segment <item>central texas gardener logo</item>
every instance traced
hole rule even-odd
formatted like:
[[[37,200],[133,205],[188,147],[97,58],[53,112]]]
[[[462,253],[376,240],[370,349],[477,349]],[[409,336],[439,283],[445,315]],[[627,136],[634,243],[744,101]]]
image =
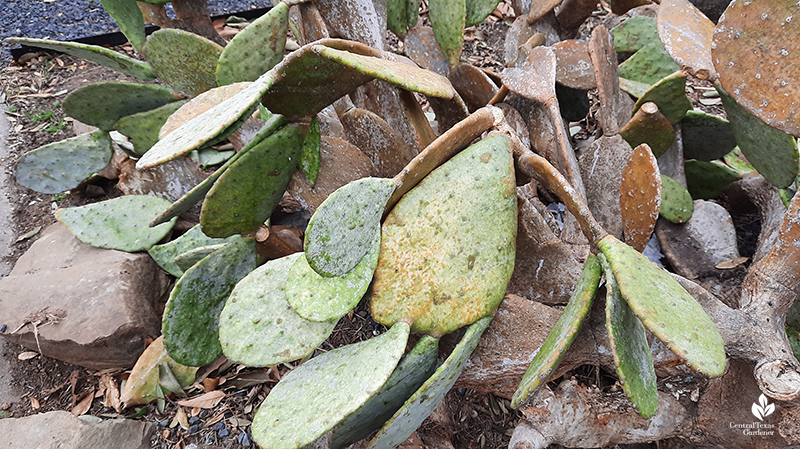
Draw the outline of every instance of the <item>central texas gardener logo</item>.
[[[758,400],[758,403],[753,403],[751,409],[752,413],[758,420],[763,421],[764,418],[772,414],[775,410],[775,404],[769,404],[767,399],[765,395],[761,394]]]

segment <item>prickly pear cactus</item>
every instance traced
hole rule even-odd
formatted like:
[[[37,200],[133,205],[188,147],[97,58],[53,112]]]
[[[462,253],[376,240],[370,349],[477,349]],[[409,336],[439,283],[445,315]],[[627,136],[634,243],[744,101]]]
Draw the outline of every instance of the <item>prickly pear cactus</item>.
[[[736,181],[739,177],[739,173],[735,170],[727,166],[716,161],[706,162],[707,161],[687,160],[684,163],[687,186],[689,192],[693,199],[712,199],[717,197],[725,191],[732,182]]]
[[[635,16],[627,19],[609,31],[614,39],[614,44],[616,52],[636,52],[659,39],[656,20],[652,17],[640,16]]]
[[[311,121],[303,144],[300,162],[299,164],[307,182],[312,186],[316,183],[319,173],[321,158],[321,138],[320,125],[318,117],[314,116]]]
[[[165,237],[172,228],[175,220],[151,228],[147,224],[164,208],[169,205],[169,201],[152,196],[140,195],[128,195],[79,207],[56,210],[56,218],[63,224],[80,240],[93,246],[131,252],[139,251],[148,249]]]
[[[671,57],[667,52],[660,40],[656,39],[639,50],[619,66],[619,77],[652,85],[671,73],[677,72],[681,68]]]
[[[136,3],[126,0],[100,0],[103,7],[116,23],[120,30],[125,36],[137,52],[141,54],[146,38],[145,24],[142,12]]]
[[[681,122],[681,128],[684,156],[688,159],[695,159],[705,161],[710,161],[721,158],[732,151],[737,145],[730,122],[718,116],[698,111],[688,111],[686,115]]]
[[[198,224],[178,238],[162,245],[156,245],[149,249],[148,252],[157,264],[163,269],[175,277],[180,278],[185,272],[175,262],[176,257],[193,249],[203,247],[210,245],[227,243],[239,238],[238,236],[233,236],[227,239],[215,239],[207,237],[202,231]]]
[[[64,99],[63,107],[66,114],[86,124],[95,126],[104,131],[110,131],[114,129],[114,124],[121,118],[125,116],[154,109],[177,100],[170,89],[164,86],[158,85],[115,82],[98,82],[79,88],[72,92]]]
[[[638,100],[635,105],[634,112],[638,111],[641,106],[648,102],[652,102],[656,104],[660,112],[673,124],[680,122],[689,110],[693,108],[691,101],[687,96],[685,92],[686,74],[679,71],[664,77],[651,86]]]
[[[221,46],[207,39],[193,33],[171,28],[159,30],[148,36],[145,48],[147,59],[157,76],[176,91],[188,97],[193,97],[217,86],[216,72],[218,61],[223,50]]]
[[[182,365],[174,361],[166,351],[163,342],[163,337],[159,337],[151,343],[137,361],[130,374],[129,379],[126,383],[121,393],[120,400],[128,407],[135,405],[148,403],[164,395],[159,390],[159,366],[165,362],[180,385],[185,386],[193,383],[198,368]]]
[[[25,155],[16,166],[15,176],[18,183],[37,192],[50,194],[58,193],[75,188],[82,182],[107,166],[113,154],[112,143],[108,133],[100,131],[96,131],[43,146]]]
[[[457,67],[463,47],[463,34],[466,18],[466,4],[465,0],[436,0],[429,3],[429,16],[436,40],[439,47],[447,59],[451,68]]]
[[[171,115],[183,105],[186,101],[176,101],[151,110],[129,115],[121,118],[114,126],[117,131],[128,137],[131,143],[134,147],[134,157],[138,157],[142,155],[154,145],[158,140],[159,130]]]
[[[693,212],[693,208],[692,197],[686,188],[672,178],[662,175],[661,206],[659,210],[659,214],[666,219],[674,223],[683,223],[689,220]]]

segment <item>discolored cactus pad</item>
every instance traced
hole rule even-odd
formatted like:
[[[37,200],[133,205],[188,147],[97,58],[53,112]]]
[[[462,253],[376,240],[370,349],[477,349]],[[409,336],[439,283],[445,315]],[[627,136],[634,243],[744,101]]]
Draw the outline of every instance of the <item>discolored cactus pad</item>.
[[[396,187],[392,180],[380,178],[363,178],[352,182],[336,190],[319,206],[308,224],[304,245],[309,265],[322,276],[343,276],[353,269],[370,249],[374,237],[380,226],[380,221],[386,204]]]
[[[659,39],[656,20],[654,18],[641,15],[628,18],[610,31],[614,39],[614,45],[617,52],[628,52],[633,53],[654,42]]]
[[[209,191],[203,204],[201,215],[201,224],[206,235],[213,237],[225,237],[235,234],[247,234],[253,232],[271,216],[273,210],[280,200],[299,161],[301,149],[306,129],[305,125],[294,123],[285,126],[256,145],[227,168]]]
[[[139,79],[143,81],[150,81],[156,78],[149,64],[101,46],[72,42],[65,42],[42,39],[13,37],[5,39],[6,43],[24,45],[56,51],[78,57],[118,71],[119,72]]]
[[[693,199],[712,199],[717,197],[725,191],[731,183],[736,181],[739,177],[739,173],[735,170],[727,166],[716,161],[706,162],[707,161],[687,160],[684,163],[687,186],[688,191]]]
[[[283,2],[278,2],[270,11],[253,22],[234,36],[221,53],[216,71],[217,80],[219,85],[225,85],[245,81],[253,81],[266,72],[283,59],[288,27],[289,6]]]
[[[521,404],[543,384],[547,381],[558,365],[561,359],[571,345],[589,311],[594,296],[598,288],[602,271],[596,256],[590,255],[585,262],[582,274],[565,309],[539,349],[514,394],[510,405],[515,408]]]
[[[162,245],[155,245],[147,251],[158,265],[173,276],[180,278],[185,272],[175,262],[176,257],[190,250],[210,245],[227,243],[240,237],[234,236],[228,239],[215,239],[207,237],[202,231],[198,224],[178,238]]]
[[[648,102],[652,102],[656,104],[660,112],[673,124],[680,122],[689,110],[693,108],[691,101],[685,93],[686,75],[683,71],[678,71],[667,76],[651,86],[638,100],[635,105],[634,112],[638,111],[641,106]]]
[[[186,271],[176,284],[165,307],[162,325],[165,346],[172,357],[180,363],[193,366],[202,366],[211,362],[222,353],[218,335],[219,317],[227,299],[236,284],[257,267],[261,261],[255,250],[255,243],[252,239],[238,238],[199,262]]]
[[[694,159],[706,161],[710,161],[721,158],[732,151],[737,145],[730,122],[718,116],[698,111],[688,111],[686,115],[681,122],[681,127],[684,156],[689,159]]]
[[[134,147],[134,151],[138,156],[142,155],[154,145],[158,140],[159,130],[173,113],[185,103],[185,101],[176,101],[151,110],[130,115],[121,118],[114,126],[117,131],[128,137]]]
[[[686,188],[672,178],[662,175],[661,206],[659,210],[660,215],[666,219],[674,223],[684,223],[690,219],[693,211],[693,205],[692,198]]]
[[[286,296],[293,309],[302,317],[312,321],[323,322],[335,320],[345,315],[357,305],[366,291],[372,279],[377,262],[380,248],[380,230],[375,226],[372,240],[368,252],[364,255],[359,263],[344,276],[323,277],[313,270],[305,257],[300,258],[295,264],[290,271],[286,287]]]
[[[135,364],[121,393],[120,400],[128,407],[140,404],[146,404],[163,395],[159,391],[159,365],[166,363],[175,378],[181,386],[190,385],[194,380],[198,368],[182,365],[174,361],[166,351],[163,342],[163,337],[157,337],[145,350]]]
[[[135,2],[128,0],[101,0],[101,4],[106,11],[112,18],[125,36],[137,52],[141,53],[146,39],[145,21],[141,10]]]
[[[380,255],[372,290],[371,309],[376,321],[389,325],[400,320],[411,322],[413,331],[442,335],[492,313],[502,299],[514,265],[517,218],[514,172],[508,137],[495,135],[471,146],[431,173],[416,187],[404,196],[384,221]]]
[[[368,444],[367,449],[391,449],[397,447],[411,435],[436,408],[441,402],[447,392],[451,389],[472,352],[476,348],[482,334],[491,323],[492,317],[484,317],[471,325],[467,330],[462,338],[442,365],[438,367],[434,373],[405,403],[391,418]]]
[[[654,368],[654,361],[648,343],[645,327],[623,298],[616,280],[609,265],[605,262],[604,267],[606,277],[606,305],[605,309],[606,327],[618,377],[626,395],[644,418],[649,418],[656,414],[658,403],[657,380]]]
[[[725,369],[725,358],[724,341],[714,324],[696,300],[692,297],[665,271],[657,267],[643,255],[611,236],[607,236],[600,241],[598,245],[608,261],[619,286],[622,296],[647,329],[692,368],[711,377],[721,376]]]
[[[680,70],[680,66],[676,63],[667,52],[660,40],[657,40],[648,44],[635,53],[619,66],[619,76],[631,80],[649,84],[654,84],[666,76],[676,71]]]
[[[466,0],[434,0],[429,3],[429,17],[438,46],[447,59],[450,67],[453,68],[458,65],[463,45],[463,34],[466,18]]]
[[[208,110],[239,93],[252,84],[248,82],[241,82],[213,88],[198,95],[185,104],[173,114],[169,118],[159,129],[159,139],[163,139],[167,135],[178,128],[185,123],[199,116]]]
[[[700,79],[716,79],[717,75],[712,59],[711,51],[714,28],[714,23],[705,16],[700,10],[687,0],[663,0],[658,11],[658,34],[667,51],[672,57],[684,70]]]
[[[625,242],[638,251],[643,251],[647,244],[654,229],[659,213],[661,201],[661,186],[662,182],[656,158],[645,143],[635,148],[623,171],[619,194]]]
[[[170,204],[169,201],[152,196],[140,195],[128,195],[83,206],[60,209],[56,212],[56,218],[70,230],[78,239],[93,246],[131,252],[146,250],[161,240],[171,230],[175,220],[152,228],[147,225],[161,210]]]
[[[312,353],[316,347],[326,340],[336,326],[336,321],[326,322],[317,322],[309,321],[297,315],[286,300],[285,288],[290,268],[299,260],[303,260],[302,253],[296,253],[289,256],[269,262],[253,271],[236,285],[220,314],[219,325],[219,339],[224,354],[232,361],[254,367],[270,366],[302,358]]]
[[[95,126],[104,131],[110,131],[114,129],[114,124],[121,118],[125,116],[154,109],[164,105],[177,99],[169,88],[160,85],[113,82],[98,82],[79,88],[72,92],[64,99],[63,107],[66,114],[86,124]]]
[[[145,53],[148,60],[157,76],[176,91],[188,97],[193,97],[217,86],[216,73],[217,66],[223,47],[205,38],[193,33],[174,28],[157,30],[147,38]]]
[[[252,426],[253,439],[261,446],[276,449],[293,449],[305,446],[324,434],[364,404],[388,379],[402,357],[409,334],[409,326],[399,322],[383,335],[358,343],[334,349],[308,361],[292,371],[273,388],[255,415]]]
[[[555,44],[551,47],[556,58],[556,81],[560,84],[573,89],[584,90],[588,90],[597,87],[593,65],[589,53],[589,43],[586,41],[572,40],[565,40]]]
[[[25,155],[16,166],[15,176],[18,183],[37,192],[49,194],[58,193],[75,188],[82,182],[108,165],[113,153],[111,140],[107,132],[96,131],[43,146]]]

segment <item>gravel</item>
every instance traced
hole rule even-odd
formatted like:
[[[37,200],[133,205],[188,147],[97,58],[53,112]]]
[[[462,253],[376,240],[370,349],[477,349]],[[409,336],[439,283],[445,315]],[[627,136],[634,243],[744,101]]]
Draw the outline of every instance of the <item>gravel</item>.
[[[65,41],[112,33],[120,30],[103,8],[100,0],[3,0],[0,4],[0,39],[13,36],[37,38],[48,38]],[[208,5],[211,16],[227,15],[252,9],[268,8],[271,4],[269,0],[208,0]],[[10,63],[10,45],[3,43],[1,66]],[[171,13],[170,5],[167,12]]]

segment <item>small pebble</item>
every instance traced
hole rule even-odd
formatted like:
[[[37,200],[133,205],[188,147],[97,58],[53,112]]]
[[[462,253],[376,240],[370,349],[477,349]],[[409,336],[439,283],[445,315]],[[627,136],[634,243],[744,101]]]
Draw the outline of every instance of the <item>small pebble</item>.
[[[220,430],[224,428],[225,426],[223,422],[217,422],[214,426],[214,430]]]
[[[240,445],[248,447],[250,446],[250,439],[247,434],[243,432],[238,435],[237,440]]]
[[[5,333],[7,329],[7,325],[6,324],[2,324],[1,326],[0,324],[0,333]]]
[[[224,437],[228,435],[229,433],[230,432],[226,429],[224,428],[218,431],[218,435],[221,437]]]
[[[162,427],[166,427],[168,426],[170,422],[169,419],[165,419],[165,420],[160,421],[159,420],[158,425]]]
[[[191,425],[188,430],[189,433],[191,434],[195,433],[199,431],[199,425],[195,424],[196,425]]]
[[[188,421],[190,425],[198,423],[200,420],[201,419],[197,416],[191,416]]]

